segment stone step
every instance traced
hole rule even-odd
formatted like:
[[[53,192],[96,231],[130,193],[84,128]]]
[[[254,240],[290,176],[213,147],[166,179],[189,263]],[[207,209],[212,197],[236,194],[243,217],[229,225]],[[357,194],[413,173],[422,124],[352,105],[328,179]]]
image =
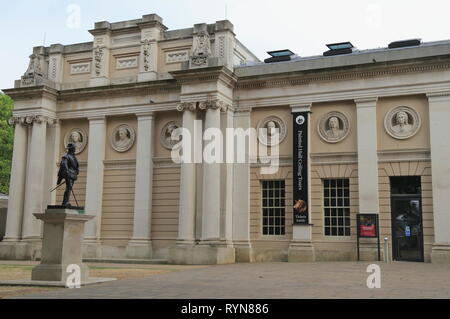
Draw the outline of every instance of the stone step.
[[[88,263],[101,263],[122,264],[167,264],[168,262],[167,260],[163,259],[127,259],[107,258],[83,258],[83,262]]]

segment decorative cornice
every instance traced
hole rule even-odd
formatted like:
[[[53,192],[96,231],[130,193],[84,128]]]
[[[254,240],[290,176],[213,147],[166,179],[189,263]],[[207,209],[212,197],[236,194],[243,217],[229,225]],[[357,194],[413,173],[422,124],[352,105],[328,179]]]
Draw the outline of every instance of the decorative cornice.
[[[225,67],[223,66],[219,66],[217,67],[212,67],[197,69],[190,69],[170,72],[171,75],[176,79],[177,83],[181,84],[191,83],[220,81],[226,85],[230,88],[235,88],[236,84],[238,80],[237,76]]]
[[[311,161],[311,165],[322,165],[343,164],[354,164],[358,162],[358,158],[357,153],[353,152],[338,152],[334,153],[311,153],[310,155]]]
[[[45,97],[56,101],[58,97],[58,92],[57,90],[45,85],[40,85],[42,86],[25,87],[10,89],[3,90],[4,94],[9,95],[12,99],[16,100],[34,98],[41,98]]]
[[[421,161],[431,161],[431,154],[429,149],[407,149],[405,150],[385,150],[377,152],[378,156],[378,163],[391,162],[398,162]]]
[[[309,74],[302,73],[293,77],[291,73],[283,79],[280,75],[278,79],[247,79],[243,78],[239,80],[236,86],[237,89],[249,89],[266,88],[292,86],[302,85],[306,85],[314,82],[333,81],[351,80],[358,79],[363,79],[410,73],[420,73],[433,71],[446,70],[450,69],[450,63],[446,62],[447,63],[437,63],[422,65],[410,65],[387,68],[381,68],[370,70],[365,70],[357,71],[353,70],[339,71],[332,71],[328,70],[319,73]]]

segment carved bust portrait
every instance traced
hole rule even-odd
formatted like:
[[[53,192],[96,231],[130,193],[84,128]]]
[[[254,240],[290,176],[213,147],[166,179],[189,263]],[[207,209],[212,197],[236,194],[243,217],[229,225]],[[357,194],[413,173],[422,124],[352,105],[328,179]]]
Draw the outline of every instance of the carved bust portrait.
[[[111,137],[111,144],[114,150],[118,152],[125,152],[129,150],[134,145],[135,137],[135,133],[133,128],[126,124],[122,124],[115,128],[115,129]]]
[[[75,147],[75,154],[78,154],[82,152],[87,144],[87,135],[83,129],[77,128],[73,129],[67,133],[64,139],[64,147],[65,147],[70,143],[71,143],[76,146]]]
[[[406,139],[411,137],[416,134],[420,127],[420,118],[417,112],[413,109],[409,107],[405,106],[400,106],[390,110],[387,114],[385,118],[385,128],[388,134],[397,139]]]
[[[318,132],[320,137],[325,141],[329,143],[336,143],[341,141],[346,138],[349,132],[349,122],[347,118],[343,113],[337,112],[329,112],[321,118],[318,124]]]
[[[286,130],[286,126],[282,119],[276,116],[272,116],[266,118],[259,123],[257,127],[257,135],[260,143],[267,146],[271,146],[276,145],[282,142],[286,136],[287,131]]]
[[[180,126],[177,122],[171,121],[166,124],[163,128],[161,132],[161,138],[160,138],[162,146],[166,148],[167,149],[172,150],[173,147],[181,141],[181,137],[179,141],[172,139],[172,134],[176,129],[180,127]]]

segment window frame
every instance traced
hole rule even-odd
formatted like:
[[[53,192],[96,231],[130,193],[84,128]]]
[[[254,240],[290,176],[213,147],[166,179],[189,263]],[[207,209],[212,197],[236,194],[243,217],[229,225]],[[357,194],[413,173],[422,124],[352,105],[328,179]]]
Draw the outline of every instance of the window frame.
[[[286,237],[287,226],[286,221],[286,183],[285,179],[260,179],[260,197],[261,195],[260,204],[260,213],[261,215],[260,220],[261,224],[260,229],[260,236],[264,238],[268,238],[285,239]],[[267,208],[279,208],[284,210],[284,215],[277,218],[284,218],[284,224],[280,224],[280,228],[285,230],[283,234],[264,234],[264,209],[268,206],[264,206],[264,182],[282,182],[284,186],[284,197],[280,197],[280,200],[284,199],[284,206],[279,206],[275,207],[274,205]],[[275,225],[271,226],[265,226],[268,227],[275,227]]]
[[[346,177],[334,177],[332,178],[322,178],[322,188],[321,192],[322,196],[322,233],[325,238],[332,240],[349,240],[352,236],[352,220],[351,201],[350,182],[350,178]],[[342,195],[338,198],[342,200],[342,205],[340,206],[337,205],[338,193],[338,186],[334,186],[337,194],[333,197],[336,201],[335,206],[331,205],[331,192],[328,198],[330,201],[328,205],[325,205],[326,196],[325,195],[325,181],[337,181],[342,179],[343,183],[342,190]],[[336,224],[337,234],[332,236],[332,225],[331,216],[331,211],[328,217],[325,213],[327,208],[332,209],[332,208],[339,209],[343,209],[343,215],[341,218],[343,219],[343,224],[341,227],[338,220],[336,220]],[[346,187],[348,190],[348,206],[344,205],[346,196],[344,196]],[[343,235],[339,235],[339,228],[342,227],[343,231]],[[330,225],[326,225],[326,218],[330,218]],[[326,229],[328,226],[330,229],[330,234],[326,235]],[[348,227],[349,231],[348,236],[345,232],[345,229]],[[346,217],[345,210],[348,209],[349,214]],[[345,218],[348,218],[348,226],[346,226]],[[348,183],[348,187],[344,185],[346,180]],[[331,191],[331,185],[327,188]],[[336,218],[340,217],[338,214]]]

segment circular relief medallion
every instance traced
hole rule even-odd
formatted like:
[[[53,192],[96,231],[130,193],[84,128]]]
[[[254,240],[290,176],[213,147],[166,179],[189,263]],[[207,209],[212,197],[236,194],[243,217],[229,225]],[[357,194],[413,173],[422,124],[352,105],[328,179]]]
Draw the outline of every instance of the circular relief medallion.
[[[75,154],[79,154],[80,153],[84,150],[86,146],[88,141],[88,137],[86,133],[83,129],[79,128],[75,128],[71,130],[65,135],[64,142],[64,147],[67,147],[68,144],[71,143],[75,145]]]
[[[319,120],[317,128],[319,136],[327,143],[337,143],[343,140],[347,137],[350,130],[349,122],[346,116],[342,113],[335,111],[326,114]]]
[[[287,134],[287,129],[285,124],[283,120],[276,116],[267,117],[258,123],[257,128],[257,133],[259,142],[264,145],[268,146],[272,146],[280,144],[285,138]]]
[[[174,146],[180,142],[181,138],[178,140],[172,139],[172,132],[177,129],[181,127],[178,123],[174,121],[170,121],[162,128],[160,136],[160,141],[162,146],[167,149],[172,150]]]
[[[134,145],[135,139],[135,131],[133,128],[126,124],[122,124],[118,126],[114,129],[114,130],[111,137],[111,145],[115,151],[120,152],[125,152],[129,150]]]
[[[421,124],[421,120],[419,115],[416,110],[410,107],[406,106],[399,106],[392,109],[387,113],[385,117],[384,122],[385,129],[388,134],[394,138],[399,139],[407,139],[413,136],[417,133],[420,128]]]

